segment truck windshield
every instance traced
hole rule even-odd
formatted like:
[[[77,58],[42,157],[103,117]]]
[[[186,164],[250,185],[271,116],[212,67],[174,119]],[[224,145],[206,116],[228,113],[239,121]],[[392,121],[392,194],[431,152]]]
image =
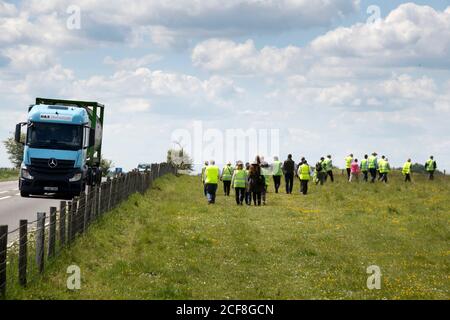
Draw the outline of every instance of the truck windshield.
[[[34,122],[29,126],[27,134],[27,146],[35,148],[57,149],[70,150],[79,150],[82,146],[82,126],[65,124],[49,123],[40,123]]]

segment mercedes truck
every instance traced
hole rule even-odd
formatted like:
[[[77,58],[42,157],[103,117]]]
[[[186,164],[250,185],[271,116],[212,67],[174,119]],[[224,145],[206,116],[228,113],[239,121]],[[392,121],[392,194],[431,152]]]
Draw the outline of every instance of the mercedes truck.
[[[15,141],[24,145],[24,151],[19,180],[19,188],[21,196],[52,194],[66,198],[77,196],[88,186],[93,186],[101,183],[101,162],[102,132],[104,120],[104,105],[94,102],[40,98],[36,98],[36,103],[29,106],[27,121],[16,125]]]

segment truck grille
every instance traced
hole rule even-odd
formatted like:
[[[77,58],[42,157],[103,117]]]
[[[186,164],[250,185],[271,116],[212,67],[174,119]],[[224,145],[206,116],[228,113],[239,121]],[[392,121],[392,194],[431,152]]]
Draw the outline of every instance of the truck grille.
[[[75,161],[71,160],[66,160],[54,159],[57,166],[49,165],[51,159],[31,158],[31,164],[30,168],[33,173],[44,174],[53,175],[51,174],[57,175],[61,175],[68,174],[72,172],[74,168]]]

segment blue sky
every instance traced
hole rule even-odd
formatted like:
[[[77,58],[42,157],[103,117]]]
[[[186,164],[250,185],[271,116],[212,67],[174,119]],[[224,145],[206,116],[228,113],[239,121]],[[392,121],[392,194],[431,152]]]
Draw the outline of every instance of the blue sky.
[[[135,0],[121,2],[76,0],[72,1],[0,1],[0,123],[0,141],[10,135],[15,123],[26,118],[26,107],[37,96],[98,100],[108,106],[103,153],[118,166],[132,168],[139,162],[156,162],[165,159],[166,149],[173,146],[173,132],[180,129],[191,130],[196,121],[202,121],[203,127],[225,131],[232,128],[277,129],[280,133],[279,157],[284,158],[288,152],[314,160],[328,153],[334,154],[336,165],[342,165],[344,156],[351,152],[358,156],[375,151],[387,155],[394,166],[400,166],[409,157],[418,162],[424,162],[430,154],[435,155],[441,168],[450,169],[450,134],[448,128],[450,113],[450,1],[408,1],[302,0],[257,1],[251,0],[209,1],[179,0],[170,2]],[[76,5],[80,10],[80,29],[70,30],[66,25],[69,5]],[[379,6],[381,20],[375,23],[367,22],[369,6]],[[0,167],[10,166],[3,146],[0,150]],[[197,164],[211,156],[206,154],[194,159]],[[235,158],[226,160],[248,160]]]

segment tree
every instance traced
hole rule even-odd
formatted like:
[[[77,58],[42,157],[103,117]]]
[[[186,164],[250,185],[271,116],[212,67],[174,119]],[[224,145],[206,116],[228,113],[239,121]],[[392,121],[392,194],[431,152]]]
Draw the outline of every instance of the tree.
[[[176,149],[169,149],[167,153],[167,162],[168,164],[172,164],[174,166],[179,170],[193,171],[194,168],[192,159],[182,148],[178,150]]]
[[[5,147],[8,154],[8,157],[11,162],[14,166],[15,168],[19,169],[23,160],[24,146],[24,145],[16,142],[14,136],[3,141],[3,143]],[[21,141],[25,141],[25,134],[21,134]]]
[[[102,174],[104,177],[108,175],[110,172],[110,170],[113,165],[113,164],[112,160],[109,160],[105,158],[102,156],[101,159],[100,166],[102,173]]]
[[[423,173],[427,172],[425,168],[425,165],[417,163],[416,163],[412,165],[411,170],[414,173]],[[435,174],[442,174],[444,173],[439,170],[436,170]]]

